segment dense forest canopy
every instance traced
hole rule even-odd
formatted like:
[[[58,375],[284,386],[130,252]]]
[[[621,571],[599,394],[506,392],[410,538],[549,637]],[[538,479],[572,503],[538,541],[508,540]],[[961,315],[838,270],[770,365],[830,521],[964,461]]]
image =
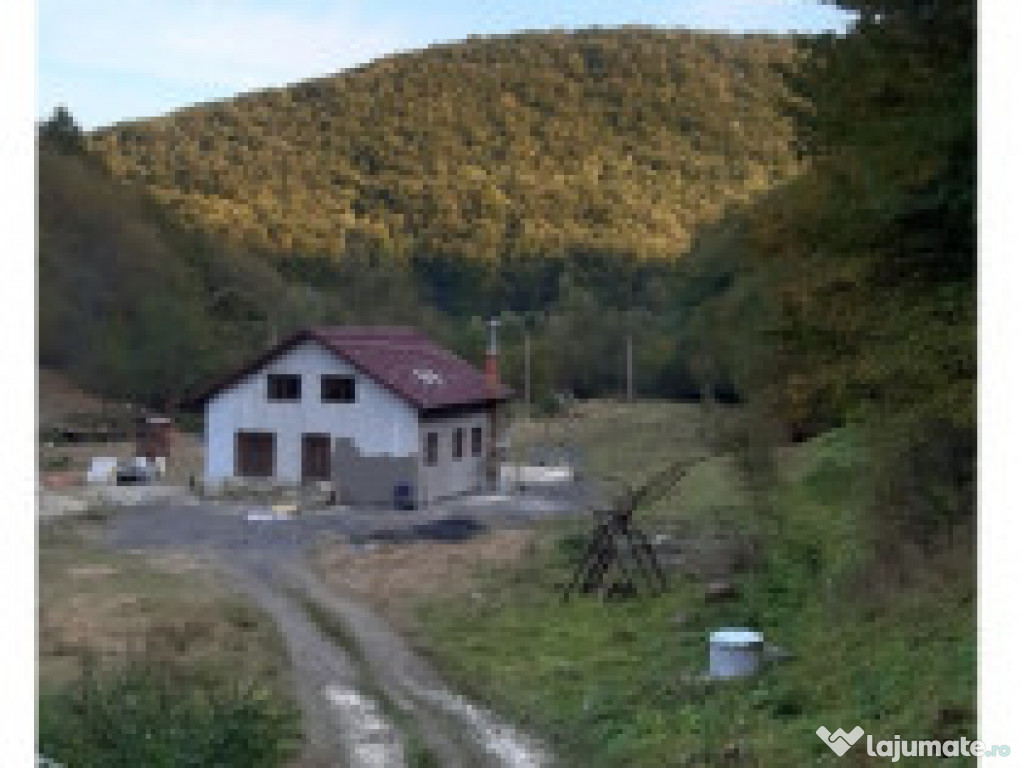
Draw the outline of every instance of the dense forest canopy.
[[[386,264],[358,258],[346,262],[351,270],[343,285],[326,291],[288,282],[263,258],[229,250],[181,226],[175,216],[139,189],[114,181],[76,139],[81,133],[67,115],[59,113],[41,127],[39,147],[39,352],[41,365],[67,372],[76,383],[93,392],[167,408],[294,328],[316,322],[400,322],[436,328],[436,313],[423,306],[408,276]]]
[[[877,481],[877,508],[903,524],[966,520],[975,503],[977,326],[977,146],[976,7],[973,0],[919,3],[914,0],[850,0],[839,4],[860,14],[849,34],[806,41],[805,64],[789,81],[802,106],[795,122],[797,141],[808,159],[806,172],[704,230],[685,267],[689,274],[678,284],[682,293],[694,291],[694,277],[716,277],[716,288],[700,296],[692,314],[718,365],[740,374],[739,389],[753,395],[797,434],[810,434],[833,425],[853,424],[866,429],[882,472]]]
[[[594,252],[642,257],[675,257],[685,252],[698,225],[718,217],[728,202],[748,199],[795,172],[784,75],[794,62],[795,47],[791,38],[631,28],[482,37],[384,58],[353,71],[179,111],[157,119],[116,125],[92,135],[89,142],[115,177],[141,183],[188,224],[233,245],[261,253],[340,256],[361,249],[400,257],[414,254],[475,259]]]

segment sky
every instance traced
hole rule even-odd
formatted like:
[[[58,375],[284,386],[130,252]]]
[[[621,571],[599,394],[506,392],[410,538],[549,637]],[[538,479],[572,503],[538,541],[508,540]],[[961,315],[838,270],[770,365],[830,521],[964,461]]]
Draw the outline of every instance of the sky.
[[[227,97],[242,91],[283,85],[313,77],[332,74],[394,52],[419,49],[432,43],[459,40],[473,34],[501,34],[520,30],[636,24],[733,31],[816,31],[843,28],[849,16],[832,6],[809,0],[520,0],[513,2],[446,0],[430,4],[411,0],[62,0],[38,0],[38,115],[45,118],[60,104],[68,107],[82,126],[92,128],[134,118],[150,117],[198,102]]]

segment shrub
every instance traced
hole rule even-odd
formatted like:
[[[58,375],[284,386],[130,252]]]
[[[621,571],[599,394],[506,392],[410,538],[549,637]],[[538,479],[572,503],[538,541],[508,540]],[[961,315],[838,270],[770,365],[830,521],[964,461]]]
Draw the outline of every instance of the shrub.
[[[299,737],[297,713],[289,703],[282,703],[266,687],[225,681],[222,673],[215,675],[197,675],[145,661],[132,663],[123,669],[100,671],[86,664],[80,678],[70,685],[41,693],[39,704],[39,753],[76,768],[146,766],[150,768],[212,765],[252,768],[279,766],[290,757]]]

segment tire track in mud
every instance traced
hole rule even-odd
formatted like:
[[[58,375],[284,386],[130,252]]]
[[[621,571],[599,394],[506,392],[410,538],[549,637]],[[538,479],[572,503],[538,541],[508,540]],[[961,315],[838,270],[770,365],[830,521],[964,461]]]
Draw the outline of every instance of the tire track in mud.
[[[304,565],[292,564],[286,575],[289,584],[302,593],[322,622],[336,627],[330,634],[339,635],[344,646],[366,671],[379,695],[411,721],[414,732],[446,768],[548,768],[554,764],[552,756],[541,743],[505,722],[492,713],[449,690],[429,664],[410,648],[407,642],[384,621],[364,606],[327,590],[313,573]]]
[[[376,702],[361,693],[361,671],[309,618],[290,596],[273,586],[270,568],[254,564],[236,562],[223,568],[238,589],[269,615],[279,628],[291,662],[290,675],[302,713],[306,742],[300,764],[305,768],[399,768],[406,765],[403,740],[399,731],[381,712]]]
[[[304,717],[308,744],[303,764],[320,768],[342,764],[354,768],[414,768],[418,765],[436,765],[445,768],[550,768],[554,760],[542,745],[481,707],[448,689],[430,666],[389,625],[365,607],[328,591],[308,568],[297,559],[270,564],[237,557],[225,569],[242,592],[264,609],[279,626],[292,661],[292,675]]]

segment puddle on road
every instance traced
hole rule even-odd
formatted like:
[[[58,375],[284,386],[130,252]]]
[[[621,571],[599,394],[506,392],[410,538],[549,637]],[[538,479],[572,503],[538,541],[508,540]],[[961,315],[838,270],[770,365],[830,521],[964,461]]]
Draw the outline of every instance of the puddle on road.
[[[396,731],[381,714],[375,702],[352,689],[336,685],[324,688],[324,695],[340,714],[346,731],[346,742],[349,746],[352,768],[394,768],[405,765],[403,746]]]
[[[473,736],[487,752],[496,757],[501,763],[509,768],[543,768],[552,764],[551,755],[536,741],[506,724],[499,722],[491,713],[461,697],[442,691],[433,690],[425,692],[426,697],[438,703],[441,707],[465,722],[471,731]]]

